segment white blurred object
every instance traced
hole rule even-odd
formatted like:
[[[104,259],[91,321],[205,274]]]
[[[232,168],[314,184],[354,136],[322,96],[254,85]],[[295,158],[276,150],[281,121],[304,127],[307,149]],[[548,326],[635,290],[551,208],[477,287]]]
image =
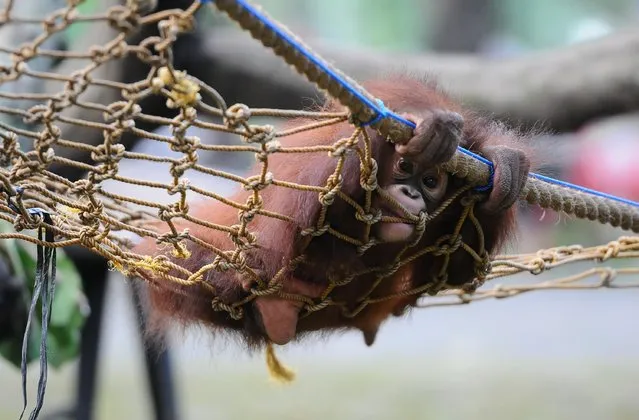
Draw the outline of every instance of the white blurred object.
[[[607,22],[598,18],[586,18],[578,22],[569,33],[567,41],[570,44],[583,42],[593,40],[610,34],[615,28]]]

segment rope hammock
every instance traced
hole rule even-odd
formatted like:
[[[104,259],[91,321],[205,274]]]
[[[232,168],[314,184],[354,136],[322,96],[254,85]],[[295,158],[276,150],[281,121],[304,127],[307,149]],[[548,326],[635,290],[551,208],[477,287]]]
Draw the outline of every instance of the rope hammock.
[[[466,304],[475,300],[510,297],[534,290],[622,287],[639,287],[639,267],[612,268],[600,265],[573,275],[534,284],[481,287],[485,282],[524,272],[538,274],[556,267],[584,261],[601,262],[639,257],[639,236],[625,236],[597,247],[561,246],[530,254],[489,256],[482,248],[472,249],[459,234],[462,228],[471,226],[481,238],[482,228],[473,214],[477,197],[472,187],[491,184],[493,164],[461,147],[444,168],[468,183],[427,217],[398,218],[379,217],[370,206],[370,197],[377,193],[376,164],[370,155],[368,126],[394,142],[409,137],[415,125],[394,113],[350,78],[335,69],[290,32],[244,0],[195,1],[188,9],[144,14],[139,0],[89,14],[79,12],[80,0],[69,0],[66,5],[43,20],[15,14],[10,0],[0,18],[3,25],[41,25],[43,33],[21,45],[0,48],[12,61],[0,67],[0,219],[13,224],[15,232],[0,234],[0,239],[20,239],[48,250],[42,257],[40,298],[53,299],[54,270],[48,275],[53,249],[79,245],[106,258],[113,268],[132,278],[149,272],[175,283],[176,288],[208,286],[203,280],[208,270],[233,270],[258,282],[248,297],[236,302],[222,302],[209,286],[212,307],[241,319],[243,306],[256,297],[278,293],[285,265],[277,275],[265,283],[245,260],[245,253],[260,241],[250,222],[257,216],[289,220],[291,216],[272,211],[260,199],[268,188],[298,189],[316,194],[323,207],[318,222],[302,233],[311,237],[330,235],[353,244],[362,254],[377,244],[369,229],[376,223],[400,221],[415,224],[420,233],[454,202],[464,202],[464,209],[454,230],[431,246],[419,250],[409,243],[391,266],[375,267],[333,281],[320,300],[289,296],[304,302],[305,315],[336,305],[342,307],[345,316],[354,316],[368,306],[397,296],[420,295],[420,307]],[[218,8],[307,79],[346,107],[342,112],[260,109],[241,104],[227,105],[215,88],[172,67],[173,45],[180,35],[193,29],[195,14],[206,3]],[[475,262],[477,279],[464,287],[451,288],[443,277],[417,289],[407,289],[388,296],[375,295],[375,284],[354,308],[332,298],[334,291],[366,273],[376,272],[377,283],[407,263],[428,253],[444,259],[456,252],[468,252]],[[532,173],[520,199],[540,207],[639,233],[639,204]],[[278,174],[269,172],[269,164],[275,155],[293,159],[320,153],[336,159],[336,168],[323,185],[302,185],[278,178]],[[93,30],[111,30],[112,40],[84,51],[60,51],[48,47],[47,41],[79,24],[90,24]],[[288,147],[283,144],[288,136],[346,122],[352,123],[352,133],[329,146]],[[362,237],[351,237],[325,224],[326,209],[338,198],[344,200],[367,229]],[[250,178],[198,163],[201,157],[212,152],[229,157],[252,154],[263,168]],[[217,200],[237,210],[237,221],[228,225],[217,225],[189,213],[188,201],[204,197]],[[100,69],[126,57],[134,57],[151,68],[146,79],[126,83],[95,77]],[[367,194],[364,207],[341,192],[341,168],[347,152],[357,153],[361,164],[360,183]],[[170,182],[128,177],[119,172],[122,162],[161,164],[170,175]],[[160,143],[181,156],[163,157],[126,150],[119,140],[126,134]],[[183,222],[227,233],[234,247],[220,250],[183,228]],[[189,243],[206,249],[217,256],[210,264],[191,272],[174,262],[189,256]],[[132,252],[132,236],[150,238],[167,247],[168,256],[155,257]],[[249,192],[246,202],[236,202],[206,187],[222,179],[230,181]],[[186,131],[192,127],[235,136],[240,140],[234,145],[206,144]],[[77,62],[73,73],[34,70],[31,63],[38,57]],[[166,106],[176,112],[173,119],[145,113],[139,102],[153,96],[166,98]],[[50,170],[53,164],[84,170],[86,177],[72,182]],[[160,35],[132,44],[129,36],[143,25],[157,25]],[[75,126],[104,139],[97,147],[67,134]],[[84,98],[87,91],[98,88],[110,92],[119,99],[108,104]],[[59,156],[58,150],[77,149],[91,154],[91,164]],[[129,187],[146,188],[165,200],[149,201],[130,193]],[[275,121],[303,117],[308,123],[294,128],[279,128]],[[138,128],[140,121],[168,127],[170,136]],[[41,80],[48,86],[37,91],[25,89],[25,80]],[[210,177],[211,182],[190,183],[185,175]],[[268,350],[273,369],[289,375]],[[78,119],[71,111],[80,109],[91,119]],[[302,256],[290,264],[304,264]]]

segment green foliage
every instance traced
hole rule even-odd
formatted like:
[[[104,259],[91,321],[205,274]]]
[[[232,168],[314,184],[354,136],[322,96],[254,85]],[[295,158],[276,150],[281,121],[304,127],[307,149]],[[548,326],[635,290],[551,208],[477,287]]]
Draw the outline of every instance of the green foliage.
[[[74,22],[68,26],[68,30],[64,32],[65,37],[67,37],[72,41],[80,37],[84,36],[93,29],[95,31],[95,24],[91,22]],[[77,7],[78,14],[87,15],[104,9],[104,6],[100,6],[99,2],[95,0],[86,0]],[[63,5],[59,7],[65,7]]]
[[[72,262],[62,251],[58,249],[57,253],[56,286],[47,340],[48,346],[48,361],[53,367],[58,368],[67,362],[74,360],[79,354],[81,329],[89,312],[87,302],[82,290],[80,276]],[[7,258],[15,277],[23,281],[24,291],[23,297],[27,307],[33,292],[36,270],[36,246],[19,240],[8,239],[0,241],[0,258]],[[41,306],[39,302],[33,317],[31,333],[28,338],[28,349],[27,358],[28,362],[38,359],[41,336]],[[0,342],[0,356],[16,366],[20,367],[21,355],[22,337],[12,337]],[[0,231],[6,232],[10,230],[11,226],[5,223],[0,223]]]

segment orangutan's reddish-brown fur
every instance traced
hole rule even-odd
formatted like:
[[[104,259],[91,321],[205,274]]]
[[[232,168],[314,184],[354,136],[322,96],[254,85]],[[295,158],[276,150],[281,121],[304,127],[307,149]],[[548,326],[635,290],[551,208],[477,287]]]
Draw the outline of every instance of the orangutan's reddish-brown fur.
[[[390,263],[403,243],[377,245],[360,257],[354,246],[328,234],[310,239],[300,237],[300,231],[315,225],[321,207],[317,192],[304,192],[270,185],[262,191],[265,209],[292,217],[293,223],[257,215],[250,225],[250,230],[257,233],[259,247],[249,250],[246,255],[248,265],[258,270],[267,282],[292,259],[304,252],[308,262],[283,278],[283,290],[316,298],[326,289],[328,269],[337,279],[355,270]],[[202,287],[179,287],[160,279],[151,279],[156,286],[146,286],[155,325],[165,325],[167,318],[186,323],[202,323],[212,329],[239,332],[249,346],[262,345],[270,339],[281,344],[312,331],[359,329],[364,333],[367,344],[372,344],[379,325],[392,314],[399,315],[416,302],[417,296],[394,299],[368,306],[354,318],[344,317],[339,307],[331,306],[297,320],[300,305],[275,297],[264,297],[245,305],[243,320],[234,320],[224,311],[213,311],[211,304],[212,295]],[[521,135],[464,109],[432,83],[405,77],[394,77],[365,84],[366,88],[390,109],[418,120],[432,110],[456,112],[463,117],[463,131],[459,140],[462,146],[493,159],[496,168],[495,185],[485,201],[479,204],[475,213],[484,229],[486,248],[490,254],[496,252],[513,231],[516,210],[514,203],[529,169],[529,152]],[[276,153],[269,156],[269,169],[276,179],[310,185],[323,185],[334,170],[337,160],[324,153],[308,153],[297,155]],[[431,256],[427,255],[400,269],[381,283],[372,296],[382,296],[429,282],[442,265]],[[283,138],[282,145],[299,147],[332,144],[339,139],[350,136],[354,127],[344,123]],[[210,271],[204,279],[214,286],[223,301],[231,303],[247,295],[250,284],[235,273]],[[378,180],[381,187],[392,182],[392,162],[401,150],[369,129],[372,142],[372,156],[379,164]],[[327,219],[333,228],[355,237],[360,237],[364,225],[355,219],[352,207],[339,198],[329,208]],[[191,215],[222,225],[238,224],[238,210],[211,200],[192,205]],[[462,206],[457,202],[429,225],[420,244],[426,246],[441,236],[451,233],[461,214]],[[457,252],[452,256],[447,274],[449,284],[462,285],[474,279],[474,262],[466,252]],[[351,152],[346,159],[342,191],[362,204],[364,193],[359,182],[360,172],[358,156]],[[374,276],[363,276],[343,287],[336,288],[331,295],[333,300],[348,302],[355,307],[358,299],[370,286]],[[221,249],[234,249],[233,244],[225,233],[190,224],[182,224],[195,236]],[[189,242],[190,258],[172,260],[193,272],[214,259],[209,251]],[[477,231],[467,222],[462,231],[463,240],[474,248],[477,243]],[[145,240],[135,251],[144,253],[158,254],[154,240]],[[238,202],[245,202],[249,194],[242,190],[231,198]],[[450,176],[447,189],[449,194],[458,183]],[[323,109],[341,109],[330,102]],[[309,120],[297,120],[294,124],[306,124]],[[427,162],[430,156],[421,156]]]

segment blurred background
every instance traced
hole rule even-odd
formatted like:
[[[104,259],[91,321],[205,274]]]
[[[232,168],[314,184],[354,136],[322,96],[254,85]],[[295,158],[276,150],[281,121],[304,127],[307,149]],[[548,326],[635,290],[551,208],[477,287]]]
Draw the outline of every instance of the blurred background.
[[[203,330],[174,335],[171,345],[179,407],[184,419],[478,419],[639,419],[639,340],[635,323],[639,316],[636,290],[541,291],[510,299],[481,301],[467,306],[415,310],[408,317],[385,323],[374,346],[367,349],[359,332],[278,348],[279,358],[298,372],[298,379],[288,386],[270,383],[262,354],[248,355],[233,343],[212,339]],[[258,0],[265,10],[306,40],[321,40],[326,46],[419,54],[425,52],[472,53],[490,57],[510,57],[587,41],[639,24],[639,0]],[[639,201],[639,169],[632,157],[639,156],[639,115],[624,115],[588,123],[575,132],[538,138],[541,149],[554,150],[542,169],[546,174]],[[152,419],[139,339],[126,279],[114,271],[110,276],[100,352],[96,419]],[[529,252],[545,247],[574,244],[595,245],[616,239],[623,232],[532,208],[523,208],[518,239],[510,244],[507,252]],[[49,413],[72,403],[77,364],[73,363],[50,373],[45,409]],[[20,371],[0,360],[0,419],[14,419],[21,408]],[[205,163],[241,174],[253,158],[232,161],[212,155]],[[149,167],[123,165],[121,172],[134,177],[163,178],[166,174]],[[172,154],[154,142],[140,142],[135,148],[146,153]],[[223,16],[210,15],[203,20],[219,27],[241,32]],[[558,269],[542,276],[560,277],[587,268],[587,263]],[[202,131],[195,133],[209,143],[229,143],[236,140]],[[539,281],[543,278],[526,275],[506,279],[510,283]],[[214,188],[227,194],[233,185],[220,183]],[[238,77],[238,96],[242,95],[241,73]],[[227,104],[238,99],[226,94]],[[29,377],[35,385],[34,371]]]

